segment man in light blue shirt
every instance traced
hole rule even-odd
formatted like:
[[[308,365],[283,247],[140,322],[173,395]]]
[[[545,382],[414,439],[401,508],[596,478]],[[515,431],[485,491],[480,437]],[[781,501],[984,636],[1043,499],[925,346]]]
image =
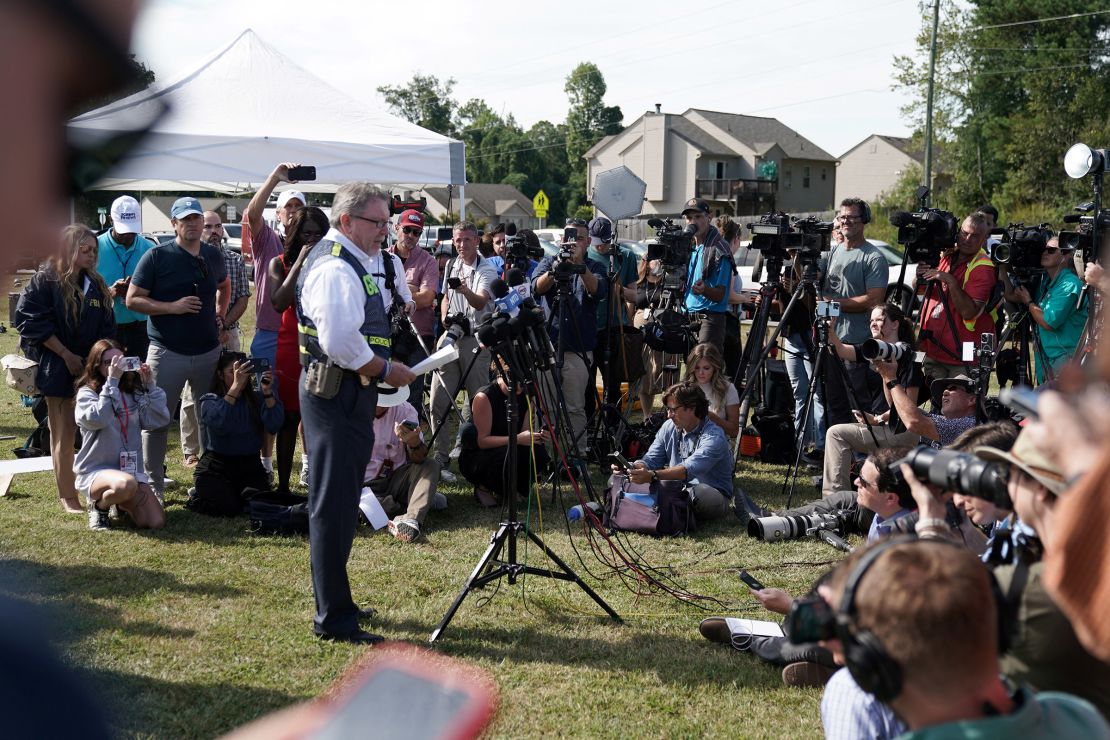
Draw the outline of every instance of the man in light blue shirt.
[[[723,346],[725,335],[725,322],[732,276],[735,271],[731,248],[710,221],[709,205],[706,201],[694,198],[688,201],[682,214],[687,224],[695,228],[694,238],[696,245],[688,269],[684,304],[688,313],[701,319],[698,343],[710,343],[717,347]]]
[[[711,518],[726,515],[733,491],[732,478],[733,460],[727,439],[721,428],[708,419],[708,401],[697,383],[683,382],[670,387],[662,397],[668,416],[642,460],[635,462],[628,474],[631,481],[642,484],[668,480],[685,481],[691,489],[691,502],[698,518]]]
[[[141,207],[134,197],[124,195],[116,199],[110,209],[112,227],[98,237],[98,271],[110,287],[114,299],[114,311],[117,327],[116,339],[122,344],[125,355],[145,358],[149,344],[146,315],[128,309],[124,301],[132,275],[141,257],[155,245],[139,234],[142,230]]]

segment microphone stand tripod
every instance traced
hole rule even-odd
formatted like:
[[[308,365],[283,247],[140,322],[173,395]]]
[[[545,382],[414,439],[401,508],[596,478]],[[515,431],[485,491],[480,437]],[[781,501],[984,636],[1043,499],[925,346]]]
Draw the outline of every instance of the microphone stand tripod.
[[[529,528],[527,522],[518,520],[516,483],[518,446],[515,437],[520,424],[516,394],[521,387],[535,386],[527,365],[518,358],[527,356],[527,352],[519,353],[512,348],[512,340],[507,340],[498,352],[503,365],[500,372],[508,387],[507,418],[509,437],[505,466],[507,509],[506,516],[490,539],[488,546],[460,592],[430,636],[429,642],[435,642],[443,633],[468,594],[474,589],[506,577],[511,586],[524,574],[572,582],[576,584],[616,622],[622,622],[620,616],[594,591]],[[517,554],[517,543],[522,533],[556,565],[558,570],[546,569],[520,563]],[[501,559],[502,550],[507,550],[507,558]],[[586,516],[597,517],[591,510]],[[601,524],[599,519],[595,524],[600,530]]]

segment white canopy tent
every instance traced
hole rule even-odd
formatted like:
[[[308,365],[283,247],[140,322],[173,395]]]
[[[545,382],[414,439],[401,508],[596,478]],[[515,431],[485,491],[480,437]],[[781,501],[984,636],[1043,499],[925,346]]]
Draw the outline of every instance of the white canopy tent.
[[[378,183],[464,184],[464,144],[427,130],[354,99],[304,70],[247,29],[193,72],[163,87],[144,91],[71,119],[68,133],[74,140],[100,132],[133,130],[135,121],[151,120],[162,102],[170,106],[170,111],[110,174],[112,178],[99,181],[92,189],[241,192],[255,190],[278,162],[290,161],[317,166],[317,181],[297,184],[299,190],[332,193],[343,181],[362,180]]]

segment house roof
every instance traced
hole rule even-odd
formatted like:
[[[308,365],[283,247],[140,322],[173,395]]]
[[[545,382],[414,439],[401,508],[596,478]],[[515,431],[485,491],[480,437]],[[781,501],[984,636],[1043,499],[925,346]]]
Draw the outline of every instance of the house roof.
[[[912,139],[905,137],[900,137],[872,134],[849,149],[842,156],[842,158],[854,151],[864,144],[876,138],[882,140],[900,151],[909,157],[920,163],[924,161],[924,155],[922,149],[912,143]]]
[[[472,205],[491,217],[500,216],[508,212],[514,205],[520,208],[526,213],[531,214],[532,201],[512,185],[493,183],[468,183],[465,187],[465,196],[468,205]],[[423,191],[429,199],[437,201],[441,206],[447,207],[447,187],[433,186],[424,188]],[[452,193],[456,202],[458,198],[458,188]]]
[[[757,151],[762,147],[770,148],[770,144],[778,144],[788,158],[835,161],[836,158],[777,119],[696,109],[689,109],[683,115],[693,112],[699,114],[712,124],[726,131],[746,145]]]
[[[721,142],[703,129],[682,116],[671,116],[671,129],[689,142],[703,153],[730,156],[735,156],[735,152],[728,145]]]

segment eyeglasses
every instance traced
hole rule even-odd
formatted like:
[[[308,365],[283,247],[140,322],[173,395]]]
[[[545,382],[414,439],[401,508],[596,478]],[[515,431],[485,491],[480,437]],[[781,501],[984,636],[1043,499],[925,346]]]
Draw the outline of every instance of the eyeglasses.
[[[839,223],[848,224],[860,221],[862,221],[862,218],[857,216],[838,216]]]
[[[362,220],[372,224],[379,229],[383,228],[388,223],[388,219],[374,219],[363,216],[352,214],[347,214],[352,218]]]
[[[857,485],[861,486],[865,488],[878,488],[878,482],[870,482],[865,479],[861,476],[857,477],[856,481]]]
[[[1044,253],[1049,254],[1055,254],[1061,251],[1058,247],[1044,247]]]
[[[416,227],[403,227],[402,232],[407,235],[419,236],[422,232],[422,228]]]
[[[674,406],[666,405],[665,408],[668,415],[673,415],[680,409],[685,407],[678,405]]]
[[[571,218],[566,220],[565,226],[578,226],[587,227],[588,223],[586,220],[578,218]]]

